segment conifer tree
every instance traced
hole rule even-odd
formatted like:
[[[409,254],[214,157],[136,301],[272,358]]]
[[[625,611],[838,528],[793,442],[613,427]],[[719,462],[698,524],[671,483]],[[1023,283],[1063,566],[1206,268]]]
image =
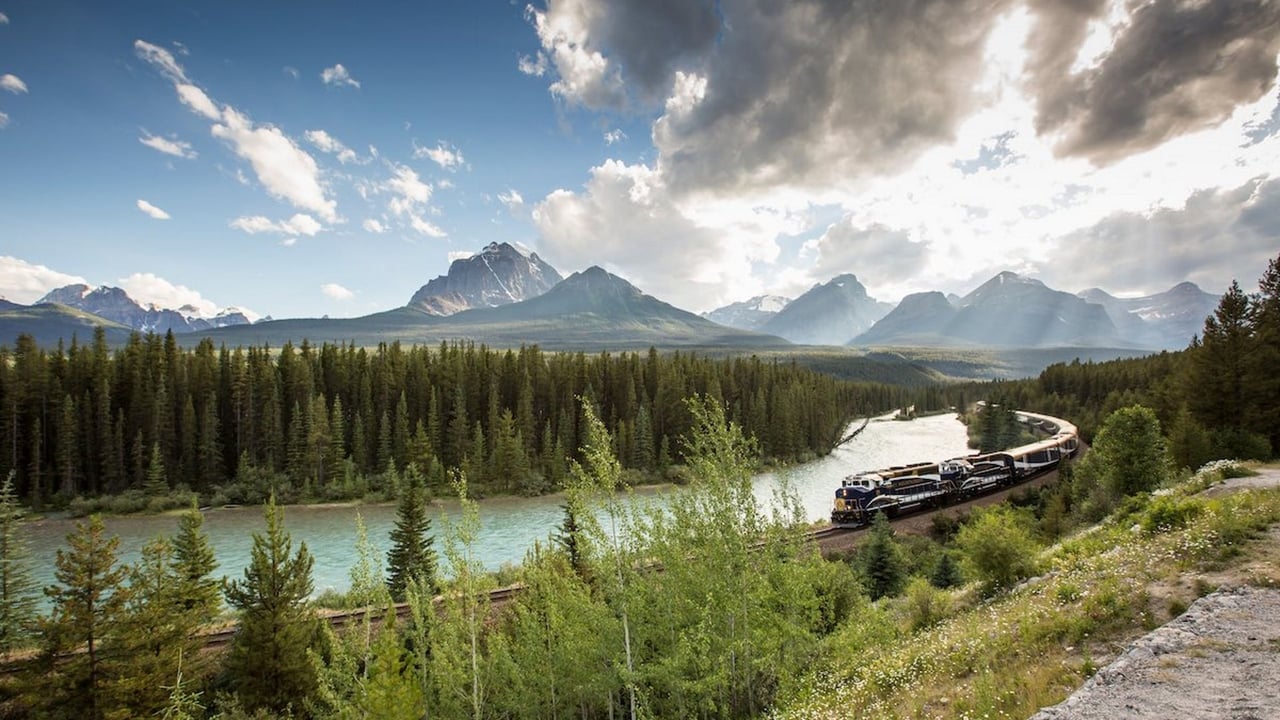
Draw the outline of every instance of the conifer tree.
[[[945,589],[958,586],[963,584],[963,576],[959,566],[949,552],[944,552],[935,567],[929,579],[930,583],[936,588]]]
[[[192,506],[180,516],[177,534],[173,537],[174,574],[179,605],[183,612],[192,613],[199,623],[207,623],[217,616],[221,606],[221,589],[219,580],[212,575],[218,564],[207,535],[202,530],[203,516],[193,502]]]
[[[265,507],[266,533],[254,533],[250,564],[245,568],[243,579],[225,583],[224,590],[228,604],[239,613],[240,623],[225,664],[232,686],[243,705],[250,710],[266,709],[279,714],[292,707],[301,707],[316,688],[315,669],[307,653],[316,636],[317,625],[308,600],[313,590],[312,571],[313,559],[303,542],[293,555],[292,542],[284,527],[283,515],[272,496]]]
[[[868,594],[873,600],[883,597],[896,595],[901,589],[906,576],[905,564],[901,552],[893,538],[893,530],[884,514],[877,511],[872,523],[869,541],[861,549],[858,555],[858,563],[863,575]]]
[[[50,615],[40,620],[45,672],[36,685],[36,702],[49,705],[45,709],[49,717],[84,718],[98,720],[104,717],[110,685],[118,660],[114,655],[128,595],[123,583],[127,568],[116,565],[119,537],[106,537],[103,520],[95,514],[86,522],[78,522],[73,532],[67,536],[68,550],[57,550],[55,578],[58,584],[46,587],[44,591],[52,606]],[[56,656],[81,649],[62,660]]]
[[[15,495],[13,486],[14,472],[10,471],[0,488],[0,654],[6,654],[23,645],[29,637],[36,615],[35,583],[31,576],[29,544],[22,523],[22,512]]]
[[[395,524],[390,534],[392,545],[387,557],[388,571],[387,586],[394,600],[398,602],[404,601],[406,589],[411,579],[416,578],[434,590],[436,586],[437,557],[434,548],[434,537],[430,535],[431,521],[428,517],[423,479],[416,465],[412,463],[406,469],[406,478],[397,509]]]

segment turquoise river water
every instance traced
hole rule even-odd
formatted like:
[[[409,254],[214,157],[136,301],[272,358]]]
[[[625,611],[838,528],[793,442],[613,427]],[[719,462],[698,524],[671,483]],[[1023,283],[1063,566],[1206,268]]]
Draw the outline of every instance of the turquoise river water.
[[[810,520],[819,521],[829,516],[834,491],[842,478],[854,472],[920,461],[932,461],[967,454],[965,427],[952,415],[938,415],[905,422],[876,419],[858,436],[822,459],[758,475],[753,482],[758,502],[768,503],[781,483],[788,483],[798,496]],[[285,525],[296,547],[303,541],[315,558],[313,573],[316,591],[346,589],[350,567],[355,563],[355,515],[362,515],[371,542],[385,553],[395,513],[393,504],[347,506],[285,506]],[[545,540],[563,520],[560,494],[533,498],[500,497],[479,501],[481,528],[475,555],[490,569],[520,562],[535,541]],[[206,511],[204,526],[219,561],[218,574],[240,578],[250,556],[252,533],[261,531],[264,526],[261,507],[211,509]],[[55,551],[65,545],[65,536],[74,529],[74,520],[47,519],[28,522],[26,529],[32,545],[32,572],[40,587],[53,582]],[[143,544],[152,537],[175,532],[177,521],[175,516],[130,516],[105,519],[107,531],[120,537],[120,561],[134,563]],[[667,487],[638,490],[638,498],[656,498],[679,489]],[[457,502],[441,501],[435,510],[456,520]],[[441,518],[435,518],[434,529],[441,528]]]

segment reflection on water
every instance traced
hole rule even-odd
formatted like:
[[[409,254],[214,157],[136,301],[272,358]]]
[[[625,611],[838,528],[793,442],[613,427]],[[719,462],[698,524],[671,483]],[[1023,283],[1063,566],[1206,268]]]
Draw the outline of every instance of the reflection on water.
[[[767,504],[780,484],[786,482],[798,496],[810,520],[826,519],[835,487],[846,474],[922,460],[938,460],[968,453],[964,426],[949,414],[906,422],[874,421],[856,438],[820,460],[760,475],[755,480],[756,499]],[[353,506],[284,507],[285,525],[296,547],[303,541],[315,558],[313,573],[316,590],[347,588],[349,568],[355,563],[355,514],[362,514],[371,542],[385,555],[395,514],[394,504]],[[553,495],[535,498],[497,498],[480,501],[481,530],[475,555],[492,570],[506,563],[518,564],[535,541],[545,540],[562,521],[561,496]],[[218,573],[238,578],[249,561],[252,534],[264,529],[261,507],[215,509],[206,512],[204,526],[220,563]],[[121,538],[119,557],[125,563],[136,561],[140,547],[151,538],[176,532],[175,516],[136,516],[105,519],[107,531]],[[73,520],[42,520],[29,523],[26,528],[31,539],[33,574],[40,587],[53,582],[55,550],[65,546],[65,537],[73,528]],[[433,528],[438,534],[444,522],[457,521],[457,502],[440,501]],[[671,490],[645,489],[636,494],[641,497],[652,497]]]

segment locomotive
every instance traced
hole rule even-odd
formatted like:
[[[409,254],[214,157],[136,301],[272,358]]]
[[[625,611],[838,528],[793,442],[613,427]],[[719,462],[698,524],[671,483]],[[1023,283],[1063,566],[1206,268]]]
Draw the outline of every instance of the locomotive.
[[[1079,448],[1078,432],[1075,426],[1061,419],[1029,412],[1016,412],[1015,419],[1048,436],[1035,442],[1000,452],[979,454],[932,463],[921,463],[853,474],[845,478],[836,490],[831,522],[837,527],[854,528],[868,525],[876,512],[883,512],[890,517],[915,510],[946,506],[1003,487],[1007,487],[1054,468],[1064,459],[1074,456]]]

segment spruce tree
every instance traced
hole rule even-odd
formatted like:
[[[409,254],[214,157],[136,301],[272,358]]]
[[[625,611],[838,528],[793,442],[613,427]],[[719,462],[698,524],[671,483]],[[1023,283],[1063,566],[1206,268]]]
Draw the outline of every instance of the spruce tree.
[[[243,705],[250,710],[266,709],[279,714],[292,707],[301,707],[316,688],[315,668],[307,653],[317,635],[317,624],[308,601],[313,589],[311,572],[313,559],[303,542],[296,555],[292,555],[292,542],[284,527],[282,513],[272,496],[265,508],[266,534],[254,533],[250,564],[244,569],[244,579],[225,583],[224,590],[228,604],[239,612],[240,623],[225,664],[231,684]]]
[[[858,563],[863,575],[868,594],[873,600],[883,597],[896,595],[901,589],[906,576],[905,564],[901,552],[893,538],[893,530],[884,514],[878,511],[873,519],[869,541],[861,549],[858,556]]]
[[[390,535],[392,546],[387,555],[388,571],[387,586],[394,600],[400,602],[405,601],[405,591],[411,578],[417,578],[433,590],[436,586],[437,557],[433,547],[435,538],[429,534],[432,522],[428,516],[422,476],[415,463],[410,463],[406,470],[406,482],[398,504],[395,524]]]
[[[954,560],[951,553],[944,552],[935,567],[928,581],[936,588],[945,589],[958,586],[963,584],[963,576],[959,566]]]
[[[17,501],[13,486],[14,472],[10,471],[0,488],[0,653],[6,654],[23,645],[29,637],[36,614],[35,582],[32,578],[29,562],[29,545],[22,523],[22,511]]]
[[[128,568],[116,565],[119,537],[106,537],[103,520],[95,514],[86,522],[77,522],[74,532],[67,536],[68,550],[58,549],[55,560],[57,584],[46,587],[44,591],[52,606],[50,615],[40,620],[45,672],[36,684],[36,701],[46,705],[47,716],[97,720],[103,717],[117,659],[114,652],[129,593],[122,584]]]
[[[221,589],[219,580],[212,575],[218,564],[207,535],[202,530],[203,516],[193,502],[192,506],[180,516],[177,534],[173,538],[173,561],[177,594],[180,608],[193,614],[199,623],[207,623],[217,616],[221,606]]]

